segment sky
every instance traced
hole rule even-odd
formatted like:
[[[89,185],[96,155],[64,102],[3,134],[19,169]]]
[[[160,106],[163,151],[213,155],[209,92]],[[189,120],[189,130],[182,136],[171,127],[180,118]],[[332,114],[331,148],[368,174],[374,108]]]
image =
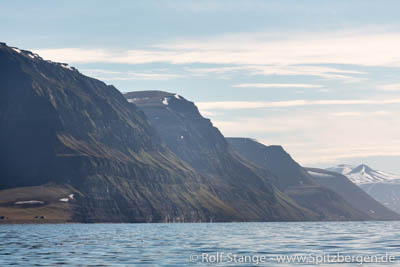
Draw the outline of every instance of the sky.
[[[267,145],[282,145],[302,166],[327,167],[339,164],[367,164],[376,169],[400,174],[400,16],[400,1],[338,0],[234,1],[219,0],[133,1],[87,1],[1,0],[0,5],[0,40],[11,46],[33,51],[46,59],[70,64],[86,75],[97,78],[115,86],[122,92],[145,90],[160,90],[177,93],[196,103],[202,115],[208,118],[228,137],[249,137]]]

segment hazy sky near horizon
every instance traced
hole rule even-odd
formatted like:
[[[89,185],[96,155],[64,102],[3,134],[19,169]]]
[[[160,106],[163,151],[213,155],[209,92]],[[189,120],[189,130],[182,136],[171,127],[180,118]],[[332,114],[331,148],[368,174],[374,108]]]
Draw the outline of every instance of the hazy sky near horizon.
[[[357,164],[366,163],[377,169],[400,173],[400,16],[400,1],[337,0],[273,1],[224,1],[220,0],[132,1],[55,1],[3,0],[0,4],[0,39],[7,44],[36,52],[46,59],[68,63],[87,75],[95,77],[115,86],[123,92],[141,90],[162,90],[177,93],[196,103],[204,116],[210,118],[225,136],[233,136],[254,138],[265,144],[280,144],[302,165],[323,167],[343,163]]]

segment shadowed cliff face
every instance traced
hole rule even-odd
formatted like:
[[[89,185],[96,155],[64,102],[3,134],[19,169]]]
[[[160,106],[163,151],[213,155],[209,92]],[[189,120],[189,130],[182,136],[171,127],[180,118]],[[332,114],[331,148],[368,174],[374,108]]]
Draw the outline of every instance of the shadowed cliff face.
[[[230,147],[223,136],[218,129],[213,126],[210,120],[203,118],[194,104],[180,96],[164,92],[156,91],[146,91],[142,92],[131,92],[124,95],[132,103],[139,106],[145,113],[153,125],[158,131],[169,148],[177,155],[188,163],[197,170],[204,172],[214,171],[233,172],[228,168],[222,168],[223,163],[237,157],[230,151]]]
[[[0,190],[9,197],[8,188],[21,188],[18,200],[30,200],[30,186],[40,186],[41,190],[65,193],[67,189],[50,190],[52,184],[57,184],[57,188],[65,186],[70,193],[76,193],[76,198],[70,202],[72,215],[68,217],[73,221],[96,222],[103,221],[114,222],[211,221],[245,220],[242,216],[213,194],[212,190],[194,170],[180,160],[164,146],[142,112],[128,102],[118,90],[99,81],[85,76],[69,66],[45,61],[30,52],[10,48],[1,43],[0,48]],[[13,214],[13,200],[8,197],[3,204],[10,209],[7,214]],[[46,204],[63,197],[48,193],[52,197],[41,201]]]
[[[124,95],[127,99],[142,109],[167,145],[173,152],[199,172],[217,184],[230,184],[229,192],[237,197],[235,203],[238,210],[242,208],[239,203],[253,201],[255,206],[259,202],[269,198],[271,194],[283,195],[292,202],[306,210],[313,219],[322,220],[353,220],[368,219],[367,215],[353,208],[339,196],[333,192],[321,187],[280,147],[271,147],[271,158],[268,154],[258,154],[251,158],[240,156],[219,131],[209,120],[202,117],[194,104],[180,96],[158,91],[149,91],[145,92],[132,92]],[[270,157],[270,167],[258,163],[258,158]],[[283,176],[273,175],[276,169],[280,169]],[[251,199],[242,191],[247,191],[256,198]],[[218,194],[223,199],[229,199],[229,195]],[[254,194],[260,190],[268,194]],[[241,190],[242,194],[236,192]]]
[[[71,181],[78,184],[82,181],[74,173],[76,169],[65,169],[54,177],[54,172],[68,161],[70,165],[79,164],[80,159],[110,159],[124,161],[130,160],[131,153],[135,155],[144,150],[151,152],[163,152],[159,140],[147,123],[144,115],[136,110],[134,106],[128,104],[116,89],[97,80],[85,77],[75,70],[69,69],[60,64],[46,62],[37,57],[31,58],[30,54],[13,50],[3,46],[0,55],[0,74],[2,87],[0,93],[0,121],[2,130],[0,134],[2,145],[2,172],[14,177],[2,180],[4,187],[28,185],[57,180],[57,182]],[[87,172],[91,171],[89,166]]]
[[[234,146],[237,151],[247,159],[252,162],[269,170],[278,176],[278,178],[275,183],[278,187],[284,190],[290,187],[302,186],[304,185],[313,186],[318,185],[307,172],[296,162],[292,158],[281,146],[266,146],[248,138],[227,138],[227,141]]]

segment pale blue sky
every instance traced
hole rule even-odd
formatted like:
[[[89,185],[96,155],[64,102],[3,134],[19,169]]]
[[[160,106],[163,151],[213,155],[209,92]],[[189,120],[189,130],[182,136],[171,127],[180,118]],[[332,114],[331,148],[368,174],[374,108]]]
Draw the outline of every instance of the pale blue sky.
[[[400,71],[400,36],[399,1],[325,1],[321,0],[307,1],[210,1],[206,0],[156,1],[26,1],[2,0],[0,4],[0,40],[10,45],[38,52],[43,58],[70,63],[84,73],[114,85],[123,92],[137,90],[163,90],[178,93],[197,103],[204,116],[210,118],[226,136],[243,136],[255,138],[266,144],[281,144],[302,165],[323,167],[343,163],[366,163],[377,169],[400,173]]]

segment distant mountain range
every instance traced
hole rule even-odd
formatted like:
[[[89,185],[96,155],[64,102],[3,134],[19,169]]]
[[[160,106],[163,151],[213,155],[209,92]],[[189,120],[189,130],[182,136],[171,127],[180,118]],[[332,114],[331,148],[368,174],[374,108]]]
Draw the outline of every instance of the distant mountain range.
[[[278,177],[277,186],[296,201],[313,210],[332,209],[342,210],[346,208],[346,205],[340,202],[340,198],[358,210],[377,220],[384,219],[398,219],[398,215],[381,204],[366,193],[344,176],[335,173],[320,169],[315,169],[303,168],[296,162],[279,146],[266,146],[254,140],[247,138],[228,138],[228,141],[247,159],[272,171]]]
[[[397,175],[384,172],[375,170],[366,165],[362,164],[357,166],[342,164],[334,167],[327,168],[327,170],[335,172],[342,174],[346,176],[354,183],[360,185],[364,184],[379,183],[389,183],[400,184],[400,175]]]
[[[349,178],[353,182],[361,187],[365,191],[381,203],[387,207],[397,212],[400,212],[400,175],[393,174],[375,170],[364,164],[356,166],[342,164],[337,166],[326,169],[328,170],[342,174]]]
[[[299,165],[279,146],[268,147],[267,161],[259,162],[255,160],[259,155],[245,155],[231,139],[226,139],[208,119],[203,118],[194,104],[179,95],[157,91],[134,92],[123,95],[114,87],[81,74],[78,70],[65,64],[43,60],[39,55],[0,43],[0,223],[53,222],[158,222],[289,221],[366,220],[394,220],[400,217],[376,202],[365,202],[362,209],[338,191],[322,185],[306,170]]]

